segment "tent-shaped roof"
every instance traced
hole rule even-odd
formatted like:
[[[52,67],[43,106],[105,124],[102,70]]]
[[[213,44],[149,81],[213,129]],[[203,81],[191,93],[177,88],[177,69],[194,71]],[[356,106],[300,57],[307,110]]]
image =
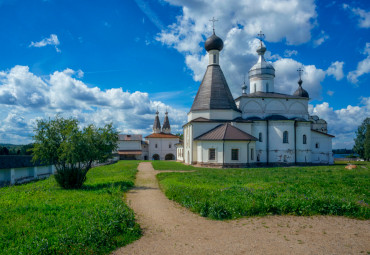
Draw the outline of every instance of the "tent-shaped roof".
[[[218,126],[211,130],[195,138],[195,140],[204,140],[208,141],[212,140],[235,141],[255,141],[259,140],[255,137],[233,126],[229,123],[225,123],[225,124],[218,125]]]
[[[219,65],[208,65],[207,69],[197,93],[190,111],[202,110],[221,109],[232,109],[238,111],[237,107],[231,93],[226,80],[222,71]]]

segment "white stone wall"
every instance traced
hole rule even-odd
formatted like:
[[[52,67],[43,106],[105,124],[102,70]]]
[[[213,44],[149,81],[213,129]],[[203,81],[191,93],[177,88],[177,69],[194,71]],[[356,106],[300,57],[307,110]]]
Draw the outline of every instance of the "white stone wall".
[[[266,121],[255,121],[252,126],[252,132],[250,133],[258,139],[259,139],[259,135],[261,132],[262,136],[262,141],[256,141],[255,145],[256,147],[256,162],[258,163],[262,163],[267,162],[267,155],[266,151],[267,139],[267,134]]]
[[[260,77],[251,78],[250,81],[250,93],[253,93],[261,91],[262,92],[274,92],[274,80],[272,76],[268,74],[263,74],[265,75],[260,75]]]
[[[176,157],[177,161],[184,162],[184,149],[182,145],[177,145],[176,148],[176,155],[177,153]]]
[[[312,159],[312,163],[323,164],[332,164],[334,163],[332,150],[332,139],[331,137],[324,134],[321,134],[317,132],[311,131],[311,141]],[[319,148],[315,148],[317,143]]]
[[[295,99],[273,98],[252,98],[242,97],[235,101],[238,107],[242,112],[242,116],[244,119],[256,116],[262,118],[272,115],[280,115],[284,116],[288,118],[299,117],[308,120],[308,99],[303,98],[301,99]]]
[[[269,163],[294,163],[294,121],[269,121]],[[288,130],[288,143],[283,143],[283,132]]]
[[[311,133],[310,122],[299,122],[297,123],[296,132],[296,159],[297,163],[307,163],[311,162]],[[303,144],[303,135],[306,135],[306,144]]]
[[[168,154],[173,154],[174,156],[174,160],[176,160],[176,154],[177,156],[175,144],[179,142],[179,138],[147,138],[149,142],[149,160],[153,158],[153,155],[157,154],[160,156],[160,160],[165,160],[165,156]],[[169,144],[170,145],[172,146],[170,148]]]
[[[207,119],[224,120],[232,120],[238,117],[241,117],[241,113],[233,110],[206,110],[202,111],[198,111],[190,112],[188,114],[188,122],[197,118],[202,117]]]

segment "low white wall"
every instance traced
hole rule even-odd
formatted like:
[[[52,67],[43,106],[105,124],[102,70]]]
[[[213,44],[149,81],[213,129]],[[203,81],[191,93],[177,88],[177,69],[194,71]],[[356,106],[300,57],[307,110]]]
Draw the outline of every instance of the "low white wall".
[[[27,182],[36,179],[45,178],[55,173],[55,166],[50,165],[48,166],[40,166],[30,167],[18,168],[4,169],[0,169],[0,184],[14,184]]]

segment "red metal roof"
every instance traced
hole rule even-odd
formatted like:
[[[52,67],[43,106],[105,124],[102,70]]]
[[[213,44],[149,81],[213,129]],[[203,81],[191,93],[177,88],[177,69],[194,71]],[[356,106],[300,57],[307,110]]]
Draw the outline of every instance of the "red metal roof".
[[[120,155],[141,155],[142,153],[142,151],[138,150],[119,150],[118,153]]]
[[[154,133],[145,137],[146,138],[178,138],[180,137],[172,134],[158,133]]]

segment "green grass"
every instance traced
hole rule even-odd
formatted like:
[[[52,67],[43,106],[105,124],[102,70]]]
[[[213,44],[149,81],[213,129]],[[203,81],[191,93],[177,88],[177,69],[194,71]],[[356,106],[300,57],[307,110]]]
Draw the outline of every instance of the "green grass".
[[[181,171],[190,171],[204,169],[208,169],[206,168],[200,168],[189,165],[185,165],[185,164],[179,162],[169,161],[154,161],[153,159],[152,164],[153,168],[156,170],[162,170]]]
[[[370,163],[362,164],[357,168],[352,170],[344,169],[345,165],[297,167],[254,168],[244,169],[209,169],[186,173],[160,173],[157,177],[163,190],[168,198],[177,202],[200,215],[214,219],[229,219],[247,216],[280,215],[286,214],[297,215],[341,215],[363,219],[370,219],[369,199],[370,191]]]
[[[133,186],[138,162],[134,161],[121,161],[116,164],[93,168],[89,171],[86,182],[81,190],[64,190],[58,186],[53,176],[45,180],[17,186],[6,187],[0,189],[0,254],[108,254],[116,248],[127,244],[141,237],[141,230],[134,220],[134,213],[122,200],[123,193]]]

